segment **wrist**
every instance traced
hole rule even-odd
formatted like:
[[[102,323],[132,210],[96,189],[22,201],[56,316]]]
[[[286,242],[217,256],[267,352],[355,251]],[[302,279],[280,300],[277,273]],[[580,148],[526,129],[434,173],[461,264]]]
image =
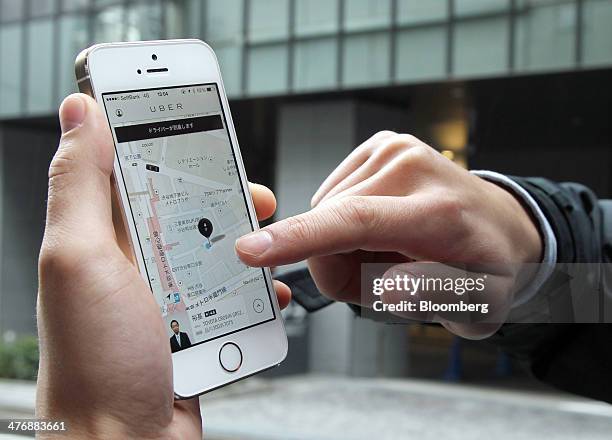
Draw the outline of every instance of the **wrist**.
[[[507,237],[509,241],[515,243],[516,251],[507,253],[512,260],[505,260],[511,263],[517,262],[516,287],[513,307],[519,306],[525,303],[535,296],[554,270],[557,257],[557,240],[549,222],[538,203],[528,191],[517,181],[504,175],[490,171],[480,170],[482,171],[471,171],[471,173],[499,186],[502,190],[506,190],[522,207],[518,209],[514,206],[515,211],[506,213],[500,217],[510,219],[510,226],[514,226],[513,231],[520,231],[516,233],[508,232]],[[504,236],[509,229],[502,228],[500,235]],[[508,207],[515,205],[507,198]],[[537,231],[539,242],[535,237]]]
[[[57,393],[49,392],[49,388],[42,384],[40,378],[37,388],[36,417],[40,419],[65,422],[66,431],[62,431],[62,438],[71,439],[83,439],[134,438],[149,440],[181,438],[169,434],[169,427],[159,423],[158,419],[146,419],[141,415],[125,413],[120,418],[112,414],[110,409],[92,402],[86,403],[84,394],[78,391],[61,393],[61,397]],[[38,439],[55,438],[56,433],[50,432],[38,434]],[[73,396],[66,400],[65,396]]]
[[[543,254],[544,244],[535,219],[527,207],[513,192],[497,182],[484,179],[484,183],[488,188],[489,197],[485,199],[484,209],[494,216],[489,221],[495,225],[495,234],[500,245],[498,249],[504,251],[500,256],[500,262],[517,265],[518,264],[541,263]]]
[[[508,200],[508,206],[516,215],[513,222],[516,226],[509,235],[511,242],[515,244],[515,254],[517,263],[541,263],[543,259],[544,247],[544,240],[535,217],[530,209],[520,197],[510,190],[499,187],[507,194]]]
[[[540,223],[533,211],[534,207],[530,205],[523,194],[517,193],[519,189],[522,193],[526,192],[515,183],[507,177],[498,173],[487,171],[470,171],[476,176],[490,189],[485,208],[495,216],[492,220],[497,226],[499,237],[503,238],[507,245],[504,260],[509,263],[516,264],[539,263],[543,261],[546,248],[545,238],[542,233]]]
[[[152,429],[135,429],[135,428],[104,414],[79,414],[79,417],[58,415],[50,416],[37,415],[37,417],[47,420],[61,421],[65,423],[66,430],[61,433],[62,439],[73,439],[77,440],[84,439],[112,439],[135,438],[146,440],[177,439],[183,438],[177,435],[174,435],[166,429],[161,431],[152,432]],[[43,439],[53,439],[57,438],[57,432],[39,433],[36,438]]]
[[[65,431],[60,432],[63,439],[75,439],[130,438],[134,437],[134,433],[129,431],[121,422],[115,420],[107,415],[89,411],[85,413],[81,412],[77,413],[65,410],[52,403],[47,404],[38,402],[36,410],[36,418],[43,420],[62,422],[65,427]],[[57,438],[57,432],[41,432],[36,437],[40,439],[50,439]]]

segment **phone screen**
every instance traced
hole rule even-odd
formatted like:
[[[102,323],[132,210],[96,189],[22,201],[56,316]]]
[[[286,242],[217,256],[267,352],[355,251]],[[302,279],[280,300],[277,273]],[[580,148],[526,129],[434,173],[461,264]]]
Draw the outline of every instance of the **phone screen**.
[[[239,260],[234,249],[236,239],[253,230],[242,183],[216,83],[104,93],[103,101],[114,139],[121,172],[119,184],[125,186],[129,203],[128,219],[134,222],[138,240],[133,250],[142,254],[150,286],[165,321],[171,348],[175,352],[253,326],[275,319],[268,283],[262,269],[248,267]]]

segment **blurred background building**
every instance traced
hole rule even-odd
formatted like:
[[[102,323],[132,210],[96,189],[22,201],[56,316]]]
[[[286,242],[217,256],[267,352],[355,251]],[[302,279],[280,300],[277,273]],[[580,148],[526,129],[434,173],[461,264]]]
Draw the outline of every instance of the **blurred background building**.
[[[250,179],[273,187],[278,197],[278,219],[309,209],[309,200],[321,181],[350,150],[378,130],[387,129],[413,133],[465,166],[523,175],[543,175],[554,179],[581,181],[603,196],[612,196],[612,139],[610,119],[612,112],[612,0],[201,0],[0,0],[0,335],[6,340],[35,331],[35,305],[37,285],[37,256],[44,225],[48,165],[60,137],[56,109],[64,96],[75,91],[74,58],[81,49],[98,42],[176,38],[200,38],[210,43],[218,55]],[[299,308],[290,309],[287,317],[292,339],[290,358],[279,372],[321,371],[352,375],[399,375],[414,374],[459,376],[460,368],[447,369],[449,348],[459,349],[444,332],[436,328],[384,326],[359,320],[340,304],[309,317],[301,316]],[[505,368],[484,345],[467,345],[470,361]],[[396,349],[399,344],[407,347],[405,353]]]

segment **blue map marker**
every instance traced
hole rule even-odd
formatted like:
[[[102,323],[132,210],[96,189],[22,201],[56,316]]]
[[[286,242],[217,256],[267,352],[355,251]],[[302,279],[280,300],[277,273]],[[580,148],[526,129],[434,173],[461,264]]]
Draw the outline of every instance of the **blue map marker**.
[[[211,247],[210,237],[213,231],[213,227],[212,223],[209,219],[205,218],[203,218],[199,220],[198,225],[198,229],[201,234],[207,239],[207,243],[206,247],[209,248]]]

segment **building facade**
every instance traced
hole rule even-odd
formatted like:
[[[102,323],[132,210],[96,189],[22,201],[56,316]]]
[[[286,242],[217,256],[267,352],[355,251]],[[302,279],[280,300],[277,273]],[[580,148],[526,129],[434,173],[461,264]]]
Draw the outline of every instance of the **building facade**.
[[[612,0],[23,0],[0,0],[0,154],[2,161],[0,188],[0,336],[35,332],[36,261],[44,224],[47,167],[56,147],[59,129],[55,112],[63,97],[76,90],[73,66],[77,52],[93,43],[174,38],[200,38],[208,42],[218,55],[250,179],[274,186],[280,204],[277,219],[304,211],[319,183],[350,150],[380,128],[413,132],[463,164],[522,174],[536,174],[583,181],[604,195],[612,193],[610,175],[612,136],[610,132],[612,45]],[[307,357],[313,370],[360,374],[397,373],[405,361],[386,354],[384,347],[405,337],[395,330],[356,324],[347,309],[335,306],[311,319],[310,330],[297,326],[294,337],[312,342],[299,345],[296,366]],[[390,361],[367,371],[354,372],[352,360],[376,356]],[[338,338],[325,346],[315,344],[323,331]],[[376,352],[357,349],[356,338],[367,339]],[[343,347],[341,354],[329,347]]]
[[[604,0],[203,0],[1,0],[0,5],[0,52],[5,61],[1,72],[0,115],[3,119],[52,114],[63,96],[74,90],[73,61],[80,49],[97,42],[176,38],[200,38],[210,43],[217,52],[228,92],[235,99],[286,95],[448,80],[495,77],[538,72],[551,72],[604,67],[612,65],[612,4]]]

